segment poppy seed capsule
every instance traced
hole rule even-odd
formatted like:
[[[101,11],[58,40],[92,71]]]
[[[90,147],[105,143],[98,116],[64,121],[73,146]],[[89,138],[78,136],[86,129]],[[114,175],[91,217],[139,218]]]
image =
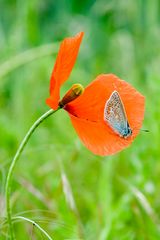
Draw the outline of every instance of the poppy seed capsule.
[[[73,86],[72,84],[71,90],[70,88],[59,103],[59,107],[62,108],[67,104],[74,100],[78,97],[83,94],[84,90],[84,87],[80,84],[74,84]]]

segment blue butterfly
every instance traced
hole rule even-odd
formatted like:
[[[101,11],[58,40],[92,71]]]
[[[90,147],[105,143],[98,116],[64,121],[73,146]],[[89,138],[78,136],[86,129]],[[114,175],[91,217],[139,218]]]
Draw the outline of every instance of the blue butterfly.
[[[124,106],[119,94],[117,91],[113,91],[110,97],[106,102],[104,110],[104,119],[112,129],[115,132],[121,137],[126,138],[132,135],[132,131],[128,122]]]

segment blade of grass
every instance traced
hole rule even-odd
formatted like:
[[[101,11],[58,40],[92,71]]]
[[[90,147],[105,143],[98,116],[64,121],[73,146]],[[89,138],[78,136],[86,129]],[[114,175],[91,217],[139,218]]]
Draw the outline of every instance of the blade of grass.
[[[14,220],[20,219],[31,223],[39,229],[49,240],[53,240],[53,238],[49,236],[49,234],[38,224],[34,221],[28,218],[22,216],[19,216],[11,218]]]
[[[81,221],[80,216],[76,203],[71,186],[71,185],[67,176],[65,172],[63,164],[61,160],[59,158],[59,163],[61,172],[61,176],[62,182],[63,192],[67,203],[69,207],[73,212],[77,220],[79,235],[81,239],[84,239],[84,236],[83,225]]]
[[[37,47],[30,49],[16,55],[17,56],[11,57],[11,58],[0,65],[0,78],[4,77],[5,76],[15,69],[21,67],[19,66],[25,65],[25,64],[37,59],[37,58],[41,58],[48,55],[52,55],[52,54],[57,52],[58,46],[58,44],[57,43],[53,43],[51,44],[47,44]]]
[[[157,222],[157,219],[156,214],[151,206],[149,202],[143,193],[138,189],[134,186],[128,182],[123,178],[119,176],[118,177],[118,178],[123,184],[127,186],[138,201],[143,209],[144,209],[145,213],[150,217],[152,221]]]
[[[46,207],[50,209],[51,207],[51,205],[48,199],[47,200],[44,196],[32,183],[21,177],[21,178],[18,179],[19,183],[23,186],[22,187],[32,194],[33,196],[43,203]]]

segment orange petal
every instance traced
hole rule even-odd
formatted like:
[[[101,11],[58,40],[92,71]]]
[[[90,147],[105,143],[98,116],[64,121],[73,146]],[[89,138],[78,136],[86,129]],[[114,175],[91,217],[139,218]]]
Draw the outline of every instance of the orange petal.
[[[100,155],[110,155],[115,153],[130,145],[133,140],[137,135],[141,127],[144,116],[144,97],[129,84],[112,74],[106,75],[101,75],[96,78],[85,90],[83,94],[78,98],[72,102],[66,105],[65,110],[68,111],[73,125],[80,138],[85,145],[89,149],[94,153]],[[119,93],[123,102],[126,112],[129,124],[132,130],[132,135],[126,139],[122,138],[112,130],[108,124],[104,120],[104,107],[106,102],[109,98],[114,90],[117,90]]]
[[[46,101],[46,102],[51,108],[56,109],[58,106],[58,104],[60,96],[60,88],[63,83],[67,80],[71,72],[76,60],[81,42],[84,34],[85,33],[81,32],[76,35],[76,36],[64,39],[60,46],[60,47],[56,61],[56,62],[53,69],[50,82],[50,96]]]
[[[118,135],[111,133],[109,129],[108,131],[108,126],[104,123],[97,122],[93,122],[78,118],[70,114],[71,121],[75,129],[81,140],[88,149],[94,153],[94,154],[103,156],[107,155],[111,155],[118,152],[129,145],[133,140],[133,138],[127,139],[123,139],[118,136]]]

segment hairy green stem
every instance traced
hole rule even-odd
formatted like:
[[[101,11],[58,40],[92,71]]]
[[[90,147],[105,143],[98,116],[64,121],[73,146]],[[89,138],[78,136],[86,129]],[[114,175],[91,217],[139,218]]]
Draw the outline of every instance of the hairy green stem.
[[[26,221],[31,223],[39,229],[39,230],[48,238],[46,239],[53,240],[45,230],[41,227],[40,226],[39,224],[38,224],[34,221],[28,218],[22,216],[18,216],[13,218],[14,220],[18,219]]]
[[[5,192],[6,200],[6,209],[7,219],[9,227],[9,231],[10,237],[11,240],[14,240],[14,234],[12,222],[12,218],[10,202],[10,198],[11,180],[13,172],[13,171],[18,160],[20,156],[23,151],[25,146],[33,133],[38,126],[47,118],[54,113],[60,109],[59,107],[57,110],[52,110],[52,109],[48,111],[44,114],[38,119],[34,123],[29,130],[22,141],[13,159],[9,168],[8,174],[7,176]]]

